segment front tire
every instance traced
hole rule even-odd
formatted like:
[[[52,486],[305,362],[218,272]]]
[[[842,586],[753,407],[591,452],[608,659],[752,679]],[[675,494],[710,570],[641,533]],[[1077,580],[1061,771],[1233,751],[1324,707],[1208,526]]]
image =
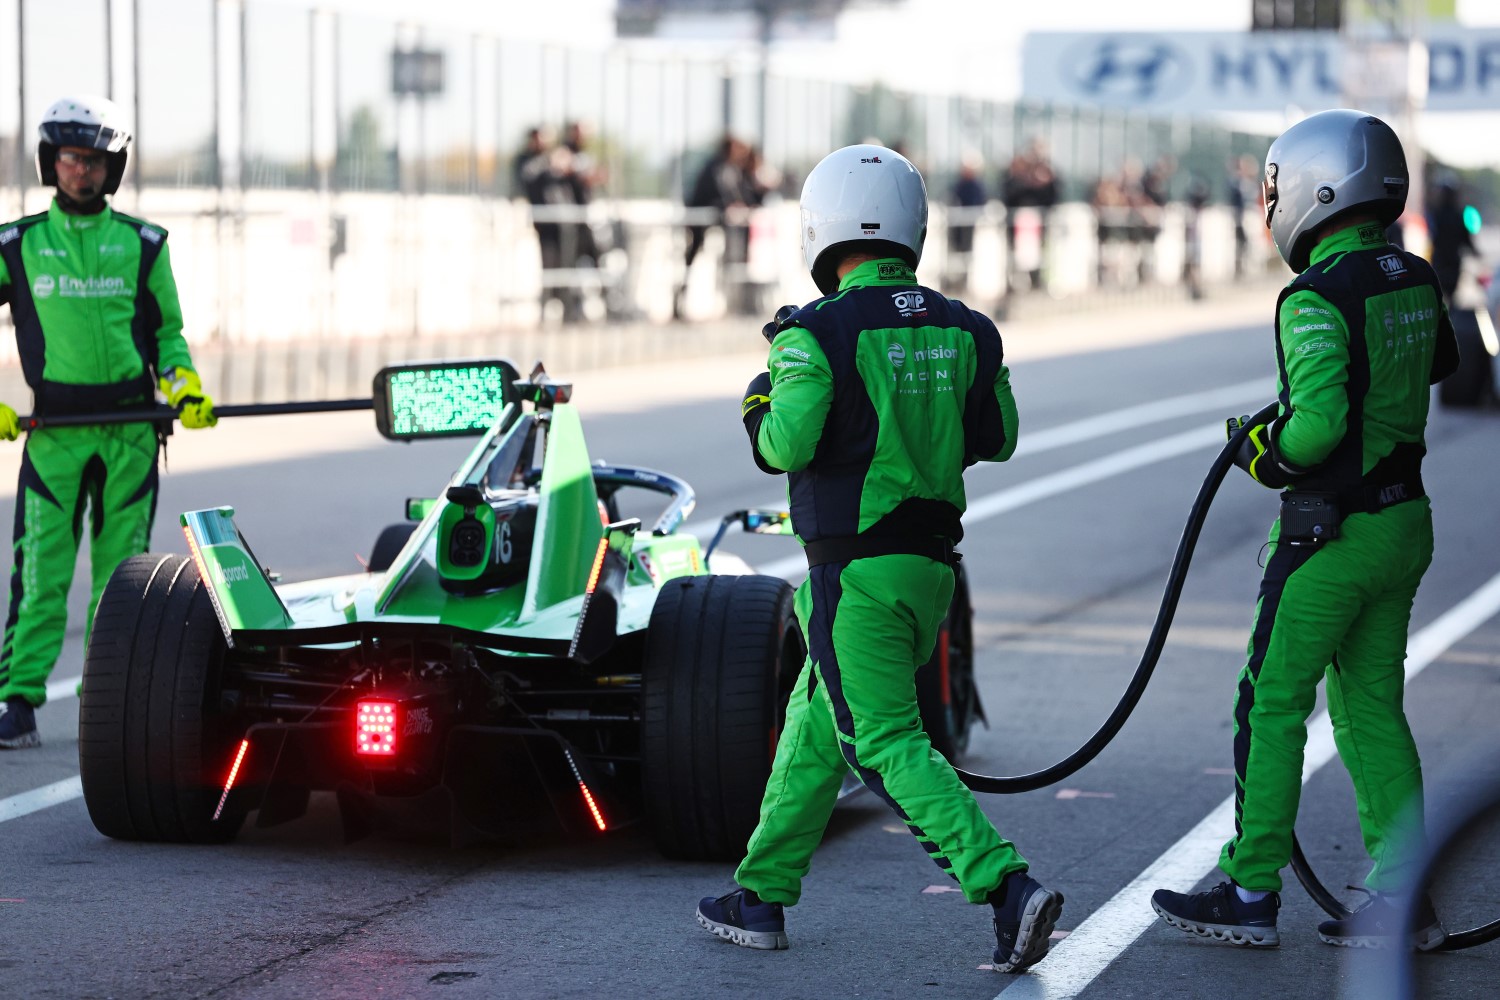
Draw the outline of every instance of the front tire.
[[[182,556],[145,554],[128,559],[115,570],[100,599],[85,660],[80,708],[79,757],[83,794],[92,822],[101,833],[117,839],[177,843],[223,843],[235,837],[245,813],[231,809],[213,820],[236,743],[218,712],[219,682],[227,647],[208,593],[192,560]]]
[[[793,613],[793,589],[782,579],[764,576],[698,576],[669,580],[659,592],[650,619],[643,669],[642,775],[645,811],[657,846],[665,856],[678,859],[732,861],[741,856],[759,818],[760,803],[771,768],[787,695],[805,656],[805,646]]]

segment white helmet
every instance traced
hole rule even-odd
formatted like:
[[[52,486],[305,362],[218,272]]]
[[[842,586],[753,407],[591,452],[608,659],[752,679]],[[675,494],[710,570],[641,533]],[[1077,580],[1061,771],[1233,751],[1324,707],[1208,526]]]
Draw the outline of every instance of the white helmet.
[[[47,186],[57,186],[56,155],[60,147],[78,147],[105,151],[108,158],[108,172],[101,194],[112,194],[117,190],[125,169],[127,156],[126,149],[132,139],[123,111],[111,100],[97,95],[80,95],[63,98],[53,103],[44,114],[39,126],[39,141],[36,154],[36,168],[41,183]]]
[[[1375,116],[1346,108],[1317,113],[1293,125],[1272,143],[1266,157],[1264,188],[1267,226],[1283,259],[1298,273],[1307,268],[1318,232],[1336,217],[1358,210],[1368,211],[1387,227],[1404,211],[1410,177],[1401,144],[1392,128]]]
[[[836,268],[844,254],[834,252],[853,243],[866,244],[875,255],[899,257],[915,268],[919,262],[927,228],[928,206],[925,185],[919,171],[902,155],[881,145],[863,144],[844,147],[825,156],[806,177],[800,200],[804,260],[819,290],[828,295],[838,287]]]

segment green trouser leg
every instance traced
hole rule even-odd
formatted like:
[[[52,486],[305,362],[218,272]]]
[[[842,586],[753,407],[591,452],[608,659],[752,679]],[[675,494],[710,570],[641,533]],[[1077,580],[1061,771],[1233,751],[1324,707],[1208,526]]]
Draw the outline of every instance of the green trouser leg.
[[[809,660],[794,691],[757,825],[736,875],[737,882],[770,901],[793,905],[832,808],[845,770],[851,770],[894,809],[941,869],[956,879],[969,902],[983,902],[1009,872],[1025,870],[1028,865],[1011,844],[1001,838],[949,764],[932,747],[916,709],[915,670],[929,658],[953,592],[953,572],[946,566],[918,556],[896,555],[814,567],[798,592],[795,606],[809,643]]]
[[[46,682],[63,644],[66,622],[66,605],[83,530],[85,504],[90,512],[91,591],[86,626],[90,626],[99,597],[116,567],[125,559],[147,549],[157,493],[156,436],[150,424],[95,427],[64,427],[33,432],[26,441],[16,504],[10,605],[0,652],[0,699],[19,695],[35,706],[44,703]]]
[[[1426,498],[1391,507],[1378,514],[1354,514],[1345,519],[1340,539],[1311,552],[1277,544],[1279,524],[1271,531],[1272,550],[1266,568],[1247,665],[1241,672],[1235,704],[1236,831],[1221,853],[1220,867],[1239,884],[1251,890],[1280,890],[1280,870],[1290,862],[1292,832],[1299,804],[1307,719],[1314,706],[1318,681],[1327,674],[1329,710],[1339,755],[1353,778],[1363,838],[1375,865],[1366,883],[1373,890],[1400,888],[1413,874],[1423,848],[1422,783],[1419,757],[1403,712],[1404,660],[1412,600],[1433,553],[1430,507]]]

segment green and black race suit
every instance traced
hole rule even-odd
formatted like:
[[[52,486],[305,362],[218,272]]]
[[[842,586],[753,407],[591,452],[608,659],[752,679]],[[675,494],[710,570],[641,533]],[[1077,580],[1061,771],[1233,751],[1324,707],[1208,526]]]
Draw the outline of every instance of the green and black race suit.
[[[0,300],[10,303],[24,377],[34,393],[33,410],[40,415],[87,414],[152,403],[158,372],[191,364],[163,229],[106,208],[94,215],[69,215],[54,202],[48,211],[0,227]],[[44,700],[46,679],[61,648],[69,587],[82,534],[85,504],[91,509],[92,596],[88,620],[106,581],[122,559],[146,550],[157,493],[157,436],[149,423],[45,428],[30,432],[25,446],[16,505],[10,603],[0,655],[0,698],[19,695],[37,706]]]
[[[1422,783],[1419,758],[1403,711],[1404,660],[1412,600],[1433,553],[1431,509],[1420,477],[1431,385],[1456,368],[1457,347],[1438,284],[1427,262],[1386,242],[1381,226],[1371,224],[1341,229],[1314,248],[1310,267],[1281,293],[1277,318],[1279,416],[1272,426],[1270,460],[1257,479],[1288,491],[1284,496],[1320,493],[1344,514],[1337,538],[1317,544],[1286,544],[1282,520],[1274,524],[1246,665],[1239,677],[1235,706],[1236,832],[1221,854],[1220,865],[1239,885],[1256,890],[1280,889],[1280,871],[1288,862],[1300,792],[1307,719],[1314,707],[1318,680],[1327,675],[1328,706],[1339,752],[1354,781],[1364,842],[1375,864],[1366,882],[1374,890],[1399,889],[1411,877],[1422,848]]]
[[[774,902],[794,904],[846,772],[851,770],[896,811],[940,867],[956,879],[969,901],[982,902],[1010,871],[1024,870],[1027,862],[998,834],[921,727],[915,692],[915,670],[930,657],[954,587],[950,547],[962,537],[963,469],[976,461],[1008,459],[1016,446],[1017,416],[999,336],[989,319],[917,283],[912,269],[896,259],[864,262],[844,277],[837,293],[808,305],[783,324],[770,349],[771,402],[755,430],[754,447],[761,467],[788,472],[792,526],[808,549],[810,572],[796,594],[797,611],[810,651],[791,700],[756,830],[737,874],[739,884]]]

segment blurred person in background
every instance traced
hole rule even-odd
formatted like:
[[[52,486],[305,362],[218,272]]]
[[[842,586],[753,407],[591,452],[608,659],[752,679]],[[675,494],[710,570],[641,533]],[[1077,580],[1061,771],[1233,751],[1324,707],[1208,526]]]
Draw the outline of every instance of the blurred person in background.
[[[589,149],[587,132],[582,122],[572,121],[565,124],[563,134],[563,144],[571,153],[569,175],[573,190],[574,204],[586,206],[592,203],[596,189],[604,183],[606,173],[599,161]],[[565,265],[577,268],[599,266],[600,246],[591,224],[585,219],[580,219],[574,228],[571,260],[565,261]]]
[[[969,151],[962,154],[958,174],[950,191],[949,204],[958,211],[948,227],[949,271],[947,281],[956,292],[962,293],[966,288],[973,247],[976,217],[989,199],[982,178],[983,162],[977,153]]]
[[[1438,184],[1428,213],[1427,224],[1431,247],[1431,262],[1448,305],[1452,307],[1454,294],[1462,274],[1464,256],[1477,256],[1477,250],[1465,218],[1465,206],[1462,199],[1458,179],[1450,174],[1444,174]]]
[[[1227,171],[1226,202],[1233,218],[1235,243],[1234,272],[1236,278],[1242,278],[1247,271],[1251,255],[1250,230],[1246,225],[1247,213],[1254,210],[1258,219],[1261,215],[1260,188],[1260,164],[1248,154],[1230,160]]]
[[[739,139],[726,135],[721,140],[715,152],[699,172],[684,206],[690,209],[712,209],[721,228],[726,227],[726,220],[746,210],[745,200],[748,184],[745,174],[749,166],[749,147]],[[701,223],[688,224],[683,277],[674,295],[673,304],[674,319],[685,318],[685,301],[688,276],[705,240],[709,225]],[[726,230],[726,257],[729,239]]]
[[[552,143],[541,126],[528,129],[521,149],[517,153],[512,161],[511,192],[512,197],[525,198],[529,183],[535,173],[545,168],[545,155]]]
[[[525,167],[527,200],[534,207],[533,224],[537,236],[542,270],[541,304],[544,314],[549,301],[561,303],[563,323],[580,322],[584,317],[581,294],[576,282],[556,272],[574,267],[578,256],[578,232],[582,225],[573,219],[569,210],[578,208],[578,187],[573,170],[574,154],[567,145],[555,145],[534,156]]]
[[[787,474],[792,524],[808,558],[809,571],[794,600],[809,652],[791,695],[758,820],[730,893],[700,900],[696,921],[714,935],[744,947],[772,950],[788,947],[783,908],[795,904],[846,774],[851,771],[893,810],[969,902],[993,907],[995,970],[1018,973],[1045,958],[1064,898],[1028,876],[1028,862],[997,831],[921,726],[915,672],[931,655],[953,595],[965,499],[963,473],[972,463],[1007,461],[1017,445],[1017,414],[1000,336],[990,319],[916,281],[928,220],[927,192],[919,171],[889,147],[856,144],[830,153],[811,171],[802,189],[800,233],[805,262],[822,297],[771,325],[770,368],[751,381],[741,408],[755,463],[767,474]]]
[[[186,429],[214,426],[214,408],[192,366],[163,228],[113,210],[107,202],[123,178],[131,136],[118,106],[103,97],[79,96],[55,101],[42,116],[35,161],[41,184],[56,188],[49,210],[0,226],[0,300],[10,304],[23,374],[33,393],[33,414],[45,418],[153,407],[159,388]],[[151,422],[39,427],[27,434],[17,489],[10,604],[0,654],[0,697],[7,707],[0,719],[0,750],[40,746],[33,710],[46,700],[46,682],[62,649],[67,603],[88,508],[92,586],[86,621],[90,624],[103,588],[121,561],[147,551],[158,492],[158,457],[163,439]],[[21,429],[15,409],[0,403],[0,438],[15,440]]]
[[[1041,268],[1046,252],[1049,215],[1058,202],[1061,194],[1059,180],[1048,156],[1046,143],[1041,138],[1033,138],[1012,159],[1002,176],[1000,197],[1007,210],[1007,243],[1009,260],[1015,261],[1018,226],[1026,214],[1019,210],[1030,209],[1036,213],[1036,239],[1035,260],[1026,262],[1027,286],[1034,291],[1042,286]]]

